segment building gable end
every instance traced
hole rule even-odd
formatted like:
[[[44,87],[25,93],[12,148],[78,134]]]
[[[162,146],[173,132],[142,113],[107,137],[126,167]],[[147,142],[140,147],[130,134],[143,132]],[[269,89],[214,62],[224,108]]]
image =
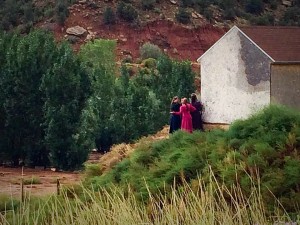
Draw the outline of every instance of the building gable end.
[[[236,26],[234,26],[225,34],[214,44],[203,54],[197,59],[197,62],[201,63],[200,62],[201,60],[206,54],[208,52],[218,44],[219,44],[219,42],[234,31],[235,30],[237,30],[244,36],[264,54],[273,62],[275,62],[275,60],[268,54],[259,46],[250,38],[240,29]]]

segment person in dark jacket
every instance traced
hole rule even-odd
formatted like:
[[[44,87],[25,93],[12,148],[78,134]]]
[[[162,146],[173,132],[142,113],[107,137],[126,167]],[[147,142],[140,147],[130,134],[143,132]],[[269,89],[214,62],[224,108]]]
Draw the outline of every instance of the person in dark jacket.
[[[181,128],[181,116],[179,115],[171,114],[170,119],[170,126],[169,133],[172,133]],[[170,109],[171,112],[179,112],[181,104],[180,105],[179,99],[176,95],[172,100],[171,102]]]
[[[193,130],[197,130],[204,131],[202,117],[203,105],[197,98],[196,94],[194,93],[192,94],[191,95],[191,103],[196,109],[195,111],[191,112],[193,128]]]

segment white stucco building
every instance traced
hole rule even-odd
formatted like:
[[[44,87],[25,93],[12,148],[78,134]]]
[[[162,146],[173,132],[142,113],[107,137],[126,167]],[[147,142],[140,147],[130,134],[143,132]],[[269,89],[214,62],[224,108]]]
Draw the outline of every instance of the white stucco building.
[[[204,122],[211,123],[222,123],[229,124],[238,119],[243,119],[256,112],[271,102],[271,64],[278,62],[291,62],[300,61],[300,28],[294,27],[247,27],[241,28],[234,26],[197,60],[201,66],[201,100],[206,108],[203,116]]]

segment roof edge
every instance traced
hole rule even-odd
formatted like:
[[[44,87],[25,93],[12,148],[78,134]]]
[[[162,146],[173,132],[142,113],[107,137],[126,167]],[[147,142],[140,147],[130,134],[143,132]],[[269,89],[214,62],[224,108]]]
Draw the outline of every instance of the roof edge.
[[[271,63],[273,65],[296,65],[300,64],[300,61],[276,61]]]
[[[203,54],[197,59],[197,62],[200,63],[201,58],[206,55],[206,53],[222,40],[222,39],[230,33],[232,32],[232,30],[236,29],[240,32],[252,43],[260,50],[269,58],[270,58],[272,62],[275,62],[275,60],[268,54],[258,45],[248,36],[238,27],[235,25],[227,32],[214,44]]]
[[[201,58],[217,44],[226,36],[231,32],[233,31],[231,30],[237,29],[239,28],[235,25],[228,31],[216,42],[206,51],[197,59],[197,62],[200,63]]]
[[[252,43],[263,52],[266,56],[272,60],[272,62],[275,62],[275,60],[268,54],[257,44],[247,35],[238,27],[236,28]]]

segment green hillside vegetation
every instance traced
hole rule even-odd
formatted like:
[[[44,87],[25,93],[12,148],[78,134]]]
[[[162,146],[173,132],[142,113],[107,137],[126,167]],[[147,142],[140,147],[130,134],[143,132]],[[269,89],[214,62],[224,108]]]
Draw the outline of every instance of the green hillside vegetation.
[[[69,44],[55,42],[53,35],[44,31],[33,31],[26,35],[21,35],[17,33],[8,33],[0,34],[0,85],[1,89],[0,98],[0,162],[17,166],[21,163],[26,166],[36,166],[55,167],[62,170],[69,170],[80,169],[87,158],[90,151],[95,148],[103,152],[108,151],[111,145],[124,142],[128,143],[148,134],[155,133],[168,123],[170,99],[175,95],[186,96],[195,91],[194,82],[195,75],[192,70],[190,62],[173,60],[162,54],[156,59],[148,59],[148,63],[141,65],[135,76],[131,76],[129,64],[124,63],[120,69],[116,66],[115,55],[116,42],[109,40],[96,40],[82,46],[79,53],[74,53]],[[153,52],[151,48],[142,52],[146,54],[148,50]]]
[[[227,224],[231,225],[240,224],[264,224],[268,225],[281,224],[296,224],[300,223],[299,212],[299,178],[300,158],[299,154],[300,140],[300,112],[276,106],[270,106],[246,120],[235,122],[228,131],[220,130],[214,130],[204,133],[196,132],[189,134],[178,131],[168,139],[139,145],[129,158],[124,160],[107,173],[96,177],[89,177],[83,185],[64,187],[61,191],[61,195],[42,198],[35,198],[27,194],[23,202],[1,195],[1,212],[0,223],[4,225],[21,224],[142,224]]]
[[[199,179],[206,184],[211,183],[212,171],[217,182],[225,185],[233,196],[236,190],[232,187],[237,187],[247,197],[251,196],[253,188],[259,189],[263,200],[271,211],[277,203],[274,196],[279,200],[288,212],[294,212],[299,210],[300,198],[300,112],[276,106],[270,106],[247,120],[237,121],[231,125],[228,131],[220,130],[213,130],[205,133],[197,132],[189,134],[180,131],[172,135],[168,139],[140,146],[129,157],[118,164],[110,171],[100,176],[90,177],[89,181],[95,189],[117,185],[125,188],[129,187],[138,199],[145,201],[149,200],[149,190],[155,196],[160,194],[169,196],[174,185],[181,187],[187,181],[190,185],[192,190],[197,191],[200,184]],[[224,193],[226,199],[230,199],[229,193]]]

